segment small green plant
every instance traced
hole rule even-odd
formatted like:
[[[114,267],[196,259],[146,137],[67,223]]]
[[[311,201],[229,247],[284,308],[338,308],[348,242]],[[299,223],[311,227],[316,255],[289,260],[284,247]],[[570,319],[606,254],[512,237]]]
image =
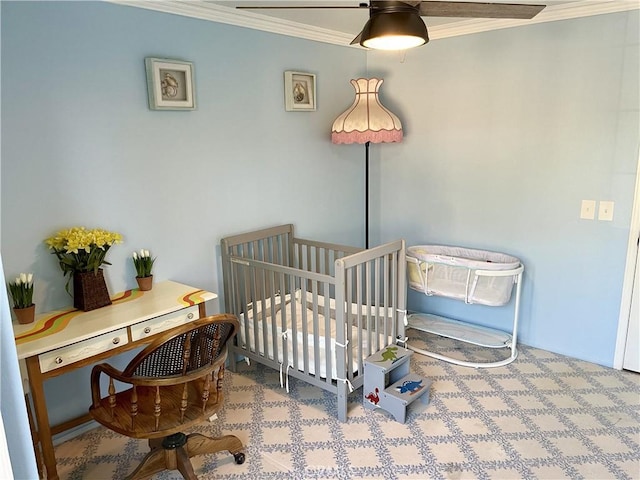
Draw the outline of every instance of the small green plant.
[[[141,249],[139,253],[133,251],[133,260],[137,275],[137,277],[143,278],[144,277],[148,277],[152,275],[152,268],[156,258],[152,258],[150,254],[149,250]]]
[[[33,274],[21,273],[15,280],[15,282],[10,282],[8,285],[14,304],[14,308],[20,309],[30,307],[33,303],[33,293],[34,289],[33,278]]]

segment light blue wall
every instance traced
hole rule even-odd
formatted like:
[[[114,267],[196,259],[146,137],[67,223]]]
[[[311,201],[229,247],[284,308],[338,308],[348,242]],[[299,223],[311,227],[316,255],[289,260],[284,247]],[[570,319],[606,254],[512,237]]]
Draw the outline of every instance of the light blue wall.
[[[173,279],[221,292],[218,242],[223,235],[291,221],[305,237],[362,245],[363,146],[332,145],[328,140],[331,121],[351,103],[354,93],[347,80],[364,74],[383,76],[382,101],[403,119],[406,137],[401,145],[372,145],[372,244],[403,236],[410,244],[446,243],[498,250],[518,255],[526,265],[521,337],[524,343],[611,366],[612,362],[638,152],[638,11],[545,24],[435,41],[406,55],[370,53],[192,19],[99,2],[1,2],[2,78],[1,246],[7,275],[29,270],[36,274],[36,301],[39,312],[69,304],[62,275],[41,241],[59,228],[75,225],[98,226],[122,232],[127,242],[109,252],[108,284],[112,293],[135,286],[129,256],[132,249],[149,248],[158,256],[156,279]],[[144,62],[146,55],[194,61],[198,109],[193,112],[158,112],[147,109]],[[283,70],[303,70],[318,74],[318,112],[286,113],[283,107]],[[53,379],[48,387],[50,413],[54,423],[86,410],[89,399],[55,392],[80,391],[87,385],[87,372]],[[508,322],[507,310],[431,301],[411,291],[410,306],[491,324]],[[578,220],[581,199],[615,200],[615,219],[612,223]]]
[[[379,242],[403,235],[408,244],[451,244],[507,252],[520,258],[525,266],[521,332],[521,342],[609,366],[613,364],[621,294],[639,149],[639,10],[549,23],[434,41],[405,55],[371,52],[368,57],[369,75],[384,77],[385,105],[401,117],[406,131],[403,144],[371,146],[378,156],[373,162],[374,185],[373,229]],[[421,311],[430,311],[486,325],[508,328],[512,309],[469,306],[453,301],[429,298],[411,290],[408,307]],[[614,222],[579,220],[581,199],[614,200],[615,208]]]
[[[222,293],[218,243],[222,236],[283,223],[293,223],[301,236],[356,245],[363,244],[361,151],[330,144],[331,122],[354,98],[348,78],[365,74],[366,57],[361,51],[102,2],[2,2],[2,84],[1,245],[7,276],[26,271],[36,274],[35,300],[39,313],[70,304],[61,270],[42,242],[57,229],[75,225],[107,228],[124,234],[125,243],[110,250],[106,278],[111,293],[136,286],[130,256],[133,249],[148,248],[158,257],[154,273],[157,281],[172,279]],[[150,55],[194,61],[198,110],[190,112],[152,111],[148,109],[144,58]],[[58,377],[46,383],[51,421],[56,424],[85,411],[90,403],[87,369],[79,374]],[[284,110],[283,71],[298,70],[317,74],[317,112],[290,112]],[[210,312],[223,306],[214,303]]]

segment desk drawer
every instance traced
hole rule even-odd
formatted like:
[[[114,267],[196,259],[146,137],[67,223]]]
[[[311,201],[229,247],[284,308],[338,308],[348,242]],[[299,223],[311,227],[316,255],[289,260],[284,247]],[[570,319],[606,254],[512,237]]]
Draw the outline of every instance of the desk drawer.
[[[132,341],[137,341],[143,339],[161,332],[197,319],[199,318],[199,306],[193,306],[181,310],[157,317],[135,324],[130,326]]]
[[[44,353],[39,356],[40,368],[43,373],[54,370],[121,346],[128,343],[127,329],[123,328],[118,330],[92,338],[58,349]]]

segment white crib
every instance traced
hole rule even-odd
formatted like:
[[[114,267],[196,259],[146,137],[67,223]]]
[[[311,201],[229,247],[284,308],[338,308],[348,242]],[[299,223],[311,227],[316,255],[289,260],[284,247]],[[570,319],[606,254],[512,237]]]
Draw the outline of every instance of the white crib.
[[[364,360],[383,348],[403,341],[406,306],[406,264],[404,239],[365,250],[357,248],[299,238],[294,235],[293,225],[287,224],[231,236],[221,239],[225,303],[226,311],[238,315],[241,329],[229,351],[229,368],[235,372],[237,354],[280,371],[282,386],[288,388],[288,378],[293,377],[335,394],[338,420],[347,422],[348,391],[362,387],[364,380]]]
[[[515,284],[515,295],[513,319],[510,333],[500,330],[426,313],[411,313],[407,319],[407,327],[488,348],[508,348],[512,351],[508,358],[493,362],[472,362],[454,358],[409,344],[406,346],[419,353],[460,365],[474,367],[499,367],[510,363],[517,358],[517,335],[523,266],[518,258],[501,253],[453,246],[429,245],[408,247],[406,252],[408,280],[410,288],[430,296],[440,296],[459,300],[469,304],[478,304],[495,307],[504,306],[510,302]]]

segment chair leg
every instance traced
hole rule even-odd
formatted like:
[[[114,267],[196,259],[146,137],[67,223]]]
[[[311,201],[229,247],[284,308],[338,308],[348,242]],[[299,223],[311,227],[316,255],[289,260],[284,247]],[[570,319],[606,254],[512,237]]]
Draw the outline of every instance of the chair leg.
[[[236,436],[230,435],[212,438],[196,433],[186,436],[186,443],[175,448],[166,448],[162,446],[163,439],[157,439],[149,440],[150,451],[134,471],[125,480],[141,480],[150,478],[151,476],[164,470],[178,470],[186,480],[198,480],[189,458],[197,455],[214,453],[226,450],[233,455],[237,464],[244,464],[245,457],[242,443]]]
[[[194,433],[187,436],[187,443],[185,447],[190,458],[197,455],[214,453],[226,450],[234,456],[236,463],[240,464],[244,463],[243,445],[239,438],[233,435],[228,435],[214,438],[208,437],[198,433]]]
[[[190,457],[184,447],[180,447],[174,450],[176,458],[176,468],[182,475],[186,480],[198,480],[192,465],[190,461]]]
[[[165,449],[161,448],[155,448],[149,452],[135,470],[124,479],[127,480],[140,480],[149,478],[149,477],[166,469]]]

